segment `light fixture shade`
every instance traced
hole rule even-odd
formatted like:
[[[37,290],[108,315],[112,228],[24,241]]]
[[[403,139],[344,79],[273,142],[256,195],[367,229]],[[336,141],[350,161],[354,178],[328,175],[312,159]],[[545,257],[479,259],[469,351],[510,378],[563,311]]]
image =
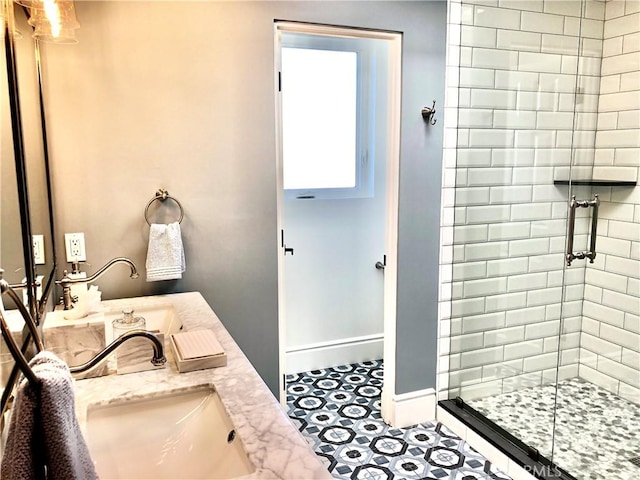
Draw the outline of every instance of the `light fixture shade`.
[[[76,17],[74,3],[70,0],[14,0],[23,5],[28,4],[30,15],[28,22],[34,29],[33,37],[41,42],[60,43],[77,43],[75,31],[80,25]]]
[[[63,44],[73,44],[78,43],[78,41],[75,34],[76,28],[69,28],[61,26],[54,31],[49,23],[41,23],[43,24],[36,25],[32,37],[37,40],[43,42]]]

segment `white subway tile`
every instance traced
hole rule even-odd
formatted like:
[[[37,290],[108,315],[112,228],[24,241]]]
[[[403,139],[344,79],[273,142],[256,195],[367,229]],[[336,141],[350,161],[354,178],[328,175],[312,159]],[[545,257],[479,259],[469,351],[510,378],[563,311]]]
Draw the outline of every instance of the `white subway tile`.
[[[614,378],[599,372],[591,367],[581,363],[579,367],[579,377],[604,389],[613,392],[617,392],[618,386],[620,382]]]
[[[525,359],[543,352],[543,342],[540,338],[536,340],[520,342],[504,346],[504,359],[505,361],[524,358]]]
[[[504,328],[497,330],[484,332],[484,346],[488,347],[518,342],[524,340],[524,326],[516,326],[518,327]]]
[[[619,202],[623,203],[625,202],[640,205],[640,188],[636,187],[631,189],[616,189],[616,191],[612,192],[611,199],[612,202]],[[636,232],[637,235],[631,239],[636,239],[640,236],[640,232],[638,232],[637,225],[635,226],[628,224],[626,225],[615,225],[614,228],[617,231],[618,228],[629,228]],[[621,238],[628,238],[626,237],[618,237]],[[611,235],[617,236],[612,233]]]
[[[581,42],[581,55],[586,56],[594,57],[599,59],[602,58],[603,41],[599,39],[583,38]]]
[[[513,185],[528,184],[548,184],[553,182],[554,178],[554,167],[546,167],[540,166],[538,167],[522,167],[514,168],[513,173]]]
[[[601,20],[585,19],[583,18],[581,22],[581,36],[586,38],[601,39],[610,37],[603,37],[603,32],[604,22]]]
[[[545,305],[559,303],[562,298],[562,289],[557,287],[535,290],[527,292],[527,302],[526,306],[530,306]]]
[[[535,203],[537,204],[517,205],[513,205],[511,208],[511,220],[514,221],[535,220],[542,219],[547,219],[551,218],[552,207],[550,203]]]
[[[461,46],[460,51],[460,66],[464,66],[468,67],[472,66],[473,48],[471,47]]]
[[[506,326],[525,325],[543,321],[545,317],[545,306],[537,306],[521,309],[506,311]]]
[[[494,76],[495,70],[491,69],[460,67],[460,77],[459,82],[462,87],[493,88],[494,86]]]
[[[491,165],[495,167],[504,166],[526,166],[533,165],[534,161],[534,149],[492,149],[491,154]]]
[[[625,312],[625,318],[624,329],[631,332],[640,333],[640,316],[632,314],[633,313]]]
[[[578,75],[587,75],[600,77],[601,73],[601,68],[602,62],[600,58],[597,58],[581,56],[578,60]]]
[[[604,38],[607,39],[616,36],[636,33],[640,24],[640,13],[635,13],[633,14],[615,18],[604,23]]]
[[[539,74],[535,72],[521,72],[515,71],[497,70],[495,73],[495,87],[498,89],[503,89],[521,91],[519,90],[537,91],[539,86]]]
[[[627,278],[624,276],[598,270],[587,268],[585,277],[585,281],[592,285],[614,290],[621,293],[625,293],[627,288]]]
[[[520,27],[520,11],[502,8],[495,8],[480,6],[476,6],[475,11],[475,25],[481,26],[502,28],[518,30]]]
[[[464,262],[466,263],[454,264],[452,268],[452,279],[457,281],[478,278],[484,278],[486,275],[486,262]]]
[[[623,398],[631,402],[636,404],[640,404],[640,389],[630,386],[623,382],[620,382],[619,386],[618,395]]]
[[[605,219],[633,222],[634,209],[634,205],[627,203],[622,203],[601,201],[598,211],[598,215],[599,219]],[[635,170],[627,167],[611,167],[610,170],[617,170],[625,173],[627,175],[621,175],[616,179],[620,180],[634,178],[633,176],[636,172]],[[599,179],[609,179],[612,177],[599,173],[604,167],[594,167],[594,178]]]
[[[493,294],[505,293],[507,289],[507,279],[503,277],[497,277],[499,278],[494,278],[475,280],[464,281],[464,297],[475,297]],[[464,325],[464,319],[463,321],[463,327]]]
[[[625,13],[625,6],[626,0],[611,0],[606,3],[605,16],[605,20],[609,20],[615,18],[623,16]]]
[[[518,62],[518,52],[514,51],[501,50],[481,48],[473,48],[472,61],[472,67],[504,69],[516,69]]]
[[[583,314],[585,317],[585,322],[588,318],[603,322],[622,328],[624,325],[624,312],[617,309],[605,306],[600,304],[585,300],[583,306]],[[588,332],[593,334],[593,332]]]
[[[638,70],[638,65],[640,62],[640,52],[637,51],[621,55],[610,57],[606,57],[602,59],[601,70],[603,76],[621,73],[633,72]]]
[[[502,393],[503,392],[502,381],[494,381],[490,382],[484,382],[474,385],[467,385],[460,387],[460,391],[459,396],[469,400],[484,398]]]
[[[524,359],[524,368],[525,372],[532,372],[541,370],[546,369],[555,368],[557,365],[557,353],[553,352],[535,356],[529,357]]]
[[[619,112],[618,121],[617,127],[621,129],[640,129],[640,109],[638,110],[631,110]]]
[[[558,109],[559,93],[537,92],[517,91],[517,110],[539,110],[554,111]],[[514,108],[514,105],[510,106],[504,108]]]
[[[571,161],[571,149],[535,149],[535,165],[540,166],[549,165],[553,166],[570,165]]]
[[[578,57],[574,55],[562,55],[561,73],[564,74],[575,75],[577,71],[578,63]]]
[[[528,268],[528,258],[509,258],[511,259],[493,260],[486,262],[487,268],[487,276],[493,276],[501,275],[503,276],[527,272]]]
[[[462,323],[462,331],[465,333],[483,332],[503,328],[505,324],[505,312],[496,312],[496,313],[464,317]]]
[[[552,220],[536,221],[532,222],[531,227],[531,237],[542,237],[561,236],[565,234],[566,230],[566,219],[559,219],[557,220]]]
[[[450,344],[449,348],[451,353],[458,353],[468,351],[472,351],[483,347],[483,333],[477,333],[477,334],[454,336],[450,338]],[[452,386],[459,386],[461,383],[457,383],[450,377]],[[481,376],[481,371],[478,371],[478,380]],[[451,372],[452,377],[454,372]]]
[[[605,113],[599,113],[598,116],[597,126],[597,130],[612,130],[617,128],[618,116],[618,112],[607,112]]]
[[[521,29],[524,31],[528,31],[546,33],[562,34],[564,30],[564,17],[562,16],[549,14],[529,12],[522,12],[521,25]]]
[[[602,112],[617,111],[632,110],[636,110],[640,108],[640,101],[638,92],[629,91],[629,92],[612,93],[601,95],[599,106],[599,111]]]
[[[526,32],[511,30],[498,30],[497,35],[497,47],[501,49],[523,51],[540,52],[541,46],[541,33]]]
[[[523,389],[538,386],[542,384],[542,371],[538,371],[534,372],[527,373],[513,377],[507,378],[503,380],[503,390],[506,394],[506,392],[514,392],[519,391]]]
[[[488,243],[465,245],[465,261],[471,261],[487,260],[494,259],[503,258],[508,256],[508,242],[492,242]]]
[[[512,276],[508,277],[508,283],[507,288],[508,292],[525,291],[531,289],[539,289],[547,287],[547,274],[543,272],[544,273],[536,273]]]
[[[454,226],[454,241],[456,244],[473,243],[483,242],[487,240],[487,225],[466,225],[462,226]]]
[[[464,206],[465,205],[480,205],[489,203],[489,189],[482,187],[473,187],[469,188],[455,188],[455,201],[456,205]]]
[[[498,240],[506,240],[528,238],[530,231],[530,222],[510,222],[512,223],[491,224],[488,226],[489,230],[489,240],[493,241]]]
[[[626,294],[639,298],[639,305],[640,303],[640,279],[631,277],[628,278],[627,290]]]
[[[575,17],[564,17],[563,32],[550,32],[553,33],[564,33],[565,35],[578,36],[580,35],[580,19]]]
[[[581,130],[597,130],[598,113],[576,113],[575,120],[575,128]],[[592,158],[593,160],[593,152],[591,152]]]
[[[635,32],[637,33],[629,34],[624,36],[623,45],[623,53],[628,53],[640,51],[640,32]]]
[[[466,5],[462,5],[461,11],[460,16],[461,14],[461,23],[465,25],[468,24],[473,24],[474,18],[474,6],[472,5],[464,4]]]
[[[494,185],[508,185],[511,183],[512,173],[512,168],[469,168],[468,173],[468,184],[471,186]]]
[[[640,90],[640,71],[633,71],[635,72],[624,73],[620,75],[620,91],[629,91]]]
[[[495,110],[493,113],[493,128],[500,128],[525,129],[536,129],[536,113],[531,111],[503,110]]]
[[[569,112],[537,112],[537,121],[536,125],[537,129],[545,129],[550,130],[567,129],[569,130],[573,128],[574,114]]]
[[[616,153],[616,149],[611,149],[597,148],[595,152],[594,165],[614,165],[614,160]]]
[[[579,91],[586,94],[592,94],[599,95],[600,91],[600,76],[580,76],[578,79]]]
[[[601,302],[602,300],[602,290],[601,288],[590,285],[585,285],[585,300],[589,300],[595,302]]]
[[[478,89],[471,89],[471,106],[474,108],[487,108],[510,109],[514,108],[516,104],[517,92],[513,91]]]
[[[626,130],[614,130],[600,131],[596,133],[596,146],[599,148],[613,148],[617,147],[624,148],[640,148],[640,129],[628,129]]]
[[[573,135],[573,147],[578,149],[583,148],[591,149],[595,147],[595,142],[596,132],[594,131],[574,130]],[[564,133],[559,131],[558,134],[558,138],[560,138],[560,133]],[[560,146],[560,142],[557,142],[557,146]],[[570,136],[570,132],[566,132],[569,136]]]
[[[547,53],[520,52],[518,58],[518,65],[517,69],[520,71],[539,72],[560,73],[562,57],[559,55]]]
[[[597,370],[600,372],[618,379],[637,388],[640,388],[640,369],[636,368],[632,368],[628,366],[606,358],[600,358],[598,361]]]
[[[455,316],[467,315],[471,315],[484,312],[484,303],[485,303],[483,298],[477,299],[474,298],[470,299],[453,300],[451,303],[452,305],[452,315]]]
[[[526,306],[526,293],[523,292],[519,293],[513,293],[489,296],[485,300],[485,307],[487,312],[492,312],[501,311],[518,308],[522,308]]]
[[[553,185],[533,185],[533,202],[557,202],[561,201],[565,199],[565,192],[561,189]]]
[[[606,324],[601,324],[600,335],[601,339],[606,340],[617,346],[625,347],[634,351],[640,351],[640,343],[638,339],[638,335],[634,334],[630,335],[628,331]]]
[[[493,28],[488,28],[464,25],[461,26],[461,45],[475,47],[495,48],[496,44],[496,30]]]
[[[562,93],[558,95],[558,105],[556,109],[550,109],[556,111],[568,111],[573,112],[576,108],[576,98],[574,93]]]
[[[623,349],[621,359],[622,363],[628,366],[633,367],[637,370],[640,369],[640,353],[627,349]]]
[[[626,1],[625,4],[625,15],[629,15],[635,13],[640,12],[640,2],[634,1]]]
[[[548,53],[574,55],[578,55],[578,45],[579,47],[578,37],[573,37],[562,35],[542,34],[541,52]]]
[[[622,54],[623,52],[623,41],[624,37],[622,36],[617,37],[609,38],[603,41],[603,46],[602,57],[609,57]]]
[[[541,12],[543,11],[544,0],[532,0],[524,2],[521,0],[499,0],[499,6],[502,8],[508,8],[518,10],[523,10]]]
[[[490,204],[503,203],[530,203],[532,198],[532,186],[504,186],[502,187],[491,187],[490,192]]]
[[[542,255],[549,252],[549,238],[531,238],[533,239],[519,240],[512,240],[509,244],[509,256],[516,257],[530,255]]]
[[[609,255],[606,260],[606,268],[608,272],[610,272],[635,278],[640,278],[640,262],[629,258],[625,258]],[[640,300],[638,305],[640,308]]]
[[[548,0],[544,2],[544,12],[547,13],[577,17],[581,17],[581,2],[570,1],[564,0]]]
[[[581,348],[585,349],[590,352],[601,356],[620,361],[622,352],[622,347],[611,342],[605,340],[589,333],[583,332],[581,336]]]
[[[585,17],[588,18],[600,20],[604,20],[605,16],[605,2],[600,1],[596,0],[587,0],[585,3]]]
[[[600,94],[615,93],[619,92],[620,90],[621,74],[611,75],[605,76],[604,74],[601,78],[600,89]]]
[[[479,366],[486,364],[495,363],[503,360],[503,347],[491,347],[489,348],[478,349],[474,351],[461,353],[461,364],[462,368],[467,368]]]
[[[523,130],[515,130],[514,147],[519,148],[533,147],[537,148],[554,147],[556,138],[556,131]]]
[[[469,133],[469,137],[468,142],[471,147],[513,147],[514,139],[514,130],[483,129],[472,129]]]
[[[631,242],[627,240],[623,240],[605,236],[602,236],[597,239],[597,252],[604,254],[614,254],[623,255],[630,258],[631,252]]]
[[[458,127],[474,128],[491,127],[493,122],[493,110],[475,109],[459,109],[458,120]]]

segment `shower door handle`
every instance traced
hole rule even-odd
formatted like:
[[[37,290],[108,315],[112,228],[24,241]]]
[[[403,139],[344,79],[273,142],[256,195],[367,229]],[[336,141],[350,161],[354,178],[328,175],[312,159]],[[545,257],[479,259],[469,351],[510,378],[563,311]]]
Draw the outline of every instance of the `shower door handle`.
[[[589,258],[592,264],[596,256],[597,223],[598,218],[599,198],[595,193],[593,200],[585,200],[577,201],[575,195],[573,195],[569,204],[569,218],[566,258],[567,266],[570,266],[574,259],[582,259]],[[576,208],[589,208],[593,207],[589,251],[573,252]]]

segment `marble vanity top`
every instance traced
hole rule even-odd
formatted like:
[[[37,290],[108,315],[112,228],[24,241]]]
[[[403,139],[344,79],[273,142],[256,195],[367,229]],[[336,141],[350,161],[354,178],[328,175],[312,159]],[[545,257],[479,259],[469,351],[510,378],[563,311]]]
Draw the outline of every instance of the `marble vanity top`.
[[[187,331],[205,328],[212,329],[226,352],[228,360],[227,366],[185,373],[178,372],[170,349],[166,349],[167,364],[164,369],[121,375],[112,375],[76,381],[76,411],[81,428],[86,429],[87,409],[92,406],[105,405],[127,399],[191,390],[205,385],[212,386],[218,393],[256,471],[243,478],[260,479],[280,478],[285,479],[330,479],[330,475],[299,432],[290,421],[286,413],[202,296],[195,292],[104,301],[103,305],[113,308],[131,306],[135,307],[160,301],[173,304]]]

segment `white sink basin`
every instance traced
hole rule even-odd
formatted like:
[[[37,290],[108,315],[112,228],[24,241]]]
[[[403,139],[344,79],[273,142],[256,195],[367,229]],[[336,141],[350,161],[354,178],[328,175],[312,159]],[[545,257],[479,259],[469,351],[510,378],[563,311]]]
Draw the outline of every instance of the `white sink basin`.
[[[239,438],[234,436],[234,428],[217,393],[212,388],[204,387],[196,390],[157,397],[126,401],[121,403],[89,408],[87,415],[87,442],[99,476],[102,480],[115,479],[188,479],[234,478],[252,473],[255,469],[249,460]]]
[[[134,316],[141,316],[145,318],[146,322],[146,330],[162,332],[167,338],[169,334],[180,331],[182,324],[173,305],[169,303],[154,303],[149,305],[132,305],[134,312]],[[113,320],[122,317],[122,309],[117,309],[113,308],[104,312],[105,332],[105,340],[108,345],[113,339],[113,331],[112,326]]]

